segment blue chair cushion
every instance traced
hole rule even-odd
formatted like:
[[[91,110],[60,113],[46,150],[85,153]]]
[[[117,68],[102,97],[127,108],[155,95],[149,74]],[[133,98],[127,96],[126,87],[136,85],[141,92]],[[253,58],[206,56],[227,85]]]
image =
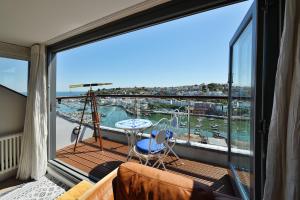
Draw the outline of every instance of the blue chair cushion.
[[[166,132],[166,136],[169,140],[170,139],[173,137],[173,132],[169,130],[167,130]],[[151,135],[154,139],[159,132],[159,130],[152,130]]]
[[[149,150],[149,146],[150,140],[148,137],[147,139],[143,139],[137,142],[136,145],[138,151],[145,154],[148,154]],[[154,153],[158,153],[164,149],[165,148],[164,144],[157,144],[155,140],[153,138],[151,142],[151,148],[150,146],[151,151],[149,152]]]

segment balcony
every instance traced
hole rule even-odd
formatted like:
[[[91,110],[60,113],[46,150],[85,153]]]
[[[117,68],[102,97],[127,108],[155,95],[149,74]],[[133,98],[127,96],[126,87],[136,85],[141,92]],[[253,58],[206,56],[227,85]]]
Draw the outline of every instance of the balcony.
[[[118,129],[113,125],[118,121],[130,118],[147,118],[154,122],[164,117],[170,118],[175,111],[179,117],[180,126],[176,138],[176,144],[174,149],[181,159],[176,161],[175,157],[169,156],[165,162],[167,170],[179,174],[190,177],[205,184],[214,190],[222,191],[227,194],[233,194],[233,189],[230,183],[229,171],[227,166],[228,160],[228,139],[227,132],[228,128],[227,107],[227,97],[221,96],[207,96],[200,99],[195,97],[181,97],[134,96],[101,96],[97,99],[101,116],[101,130],[103,138],[104,151],[101,153],[98,143],[94,141],[92,128],[90,114],[85,115],[83,128],[80,137],[81,142],[78,145],[74,153],[73,149],[75,141],[75,137],[72,133],[73,128],[78,125],[82,110],[84,100],[82,96],[76,97],[57,97],[56,128],[56,160],[60,163],[70,168],[75,169],[84,175],[96,180],[100,179],[126,161],[128,151],[127,138],[123,130]],[[242,184],[249,186],[249,172],[246,170],[250,152],[246,142],[233,140],[231,151],[237,156],[240,162],[240,176],[243,177]],[[233,119],[234,128],[237,128],[242,133],[247,131],[247,117],[235,117],[236,123]],[[138,162],[138,158],[132,158],[130,162]],[[148,129],[143,136],[148,137]],[[244,126],[245,130],[241,130]]]
[[[74,153],[72,144],[57,151],[57,160],[68,166],[76,168],[82,173],[95,180],[99,180],[112,171],[124,162],[126,162],[128,150],[127,144],[123,144],[109,140],[103,140],[104,148],[103,153],[99,148],[99,144],[92,137],[81,142],[77,147]],[[233,194],[233,190],[230,186],[228,172],[226,168],[200,162],[184,159],[176,160],[176,158],[171,156],[166,159],[166,167],[168,171],[186,176],[198,181],[206,185],[212,189],[228,194]],[[130,159],[130,162],[138,162],[138,158]]]

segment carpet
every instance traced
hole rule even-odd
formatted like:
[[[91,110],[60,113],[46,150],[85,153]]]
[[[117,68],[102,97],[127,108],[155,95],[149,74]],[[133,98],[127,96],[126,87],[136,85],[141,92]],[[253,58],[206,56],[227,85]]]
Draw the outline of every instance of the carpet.
[[[22,184],[16,187],[14,190],[0,196],[0,200],[51,200],[55,199],[67,190],[69,189],[69,187],[63,183],[59,181],[53,177],[47,174],[41,178],[37,181],[34,181],[27,183]]]

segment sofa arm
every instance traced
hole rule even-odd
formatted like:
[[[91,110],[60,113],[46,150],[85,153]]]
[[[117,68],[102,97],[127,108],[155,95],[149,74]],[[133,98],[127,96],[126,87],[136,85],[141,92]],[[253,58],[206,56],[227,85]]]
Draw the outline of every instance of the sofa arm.
[[[112,200],[114,199],[113,188],[113,180],[116,178],[117,174],[118,168],[116,169],[107,175],[102,179],[98,182],[91,188],[82,195],[79,199],[80,200]]]
[[[63,194],[56,199],[59,200],[74,200],[78,199],[81,195],[93,187],[93,184],[87,181],[84,180],[82,181]]]

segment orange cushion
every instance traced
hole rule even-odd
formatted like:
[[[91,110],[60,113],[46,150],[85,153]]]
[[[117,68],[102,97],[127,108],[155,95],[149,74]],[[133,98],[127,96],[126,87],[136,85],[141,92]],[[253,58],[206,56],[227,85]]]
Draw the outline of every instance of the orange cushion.
[[[128,162],[123,164],[119,167],[117,179],[115,187],[115,200],[139,200],[143,199],[148,200],[192,200],[210,200],[214,199],[214,195],[206,186],[191,179],[178,175],[150,167],[130,162]]]

